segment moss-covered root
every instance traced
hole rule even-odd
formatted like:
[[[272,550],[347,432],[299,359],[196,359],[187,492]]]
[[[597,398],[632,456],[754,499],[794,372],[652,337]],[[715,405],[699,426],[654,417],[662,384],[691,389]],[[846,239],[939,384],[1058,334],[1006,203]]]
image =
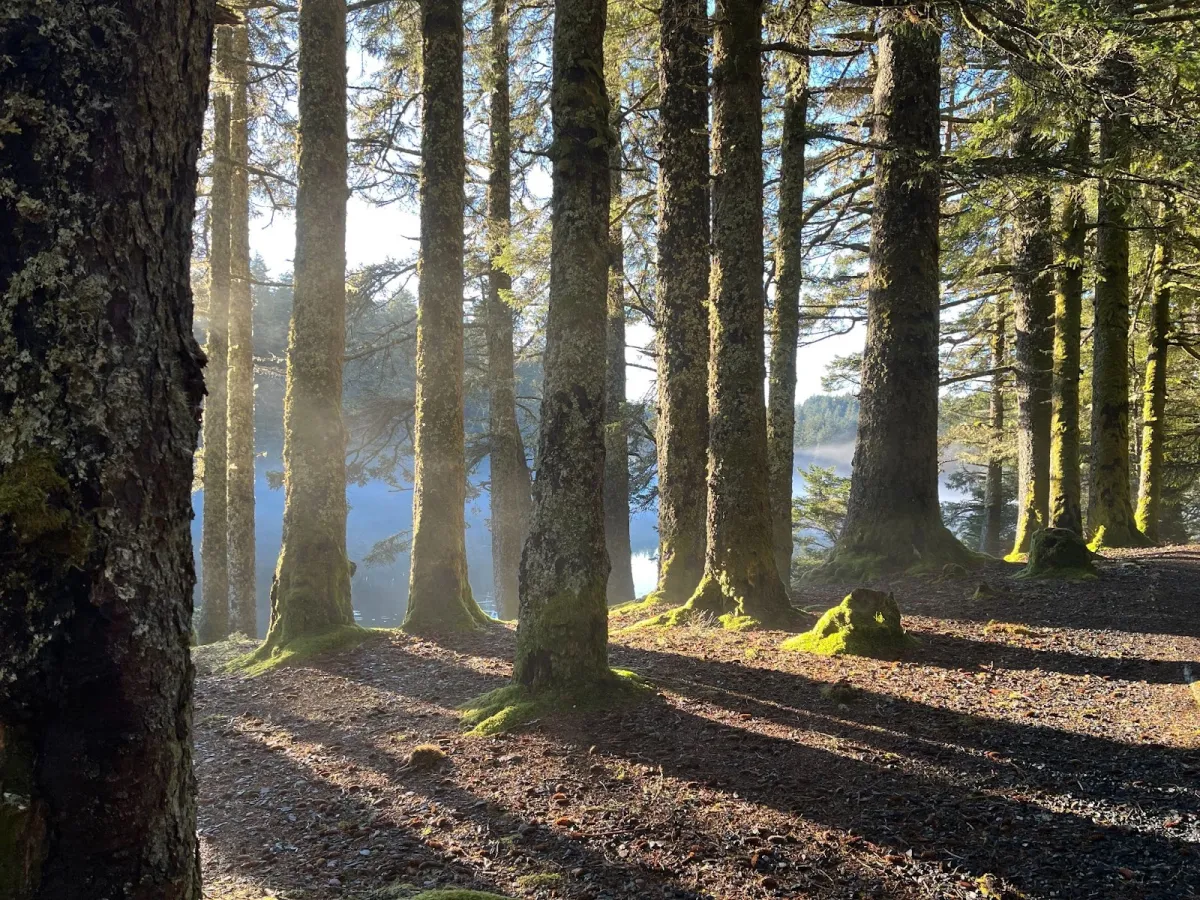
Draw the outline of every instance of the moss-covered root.
[[[915,642],[903,630],[900,610],[893,595],[860,587],[847,595],[839,605],[828,610],[810,631],[796,636],[784,642],[782,649],[813,653],[825,656],[853,655],[892,659]]]
[[[568,690],[562,689],[533,692],[522,685],[516,683],[491,691],[460,706],[461,720],[472,735],[488,736],[507,732],[531,722],[569,710],[582,711],[595,711],[627,705],[646,698],[653,691],[647,682],[632,672],[621,670],[610,670],[610,675],[599,683]]]
[[[906,521],[874,525],[855,534],[842,535],[828,560],[805,574],[803,580],[810,583],[830,583],[871,581],[894,573],[941,573],[948,565],[971,569],[988,560],[989,556],[966,549],[940,521],[917,523]]]
[[[744,631],[762,628],[788,629],[794,626],[799,615],[776,578],[761,592],[750,586],[739,589],[730,583],[728,579],[707,573],[687,604],[634,623],[628,628],[672,627],[693,624],[718,626],[727,630]]]
[[[1039,530],[1032,536],[1027,566],[1015,576],[1021,578],[1052,578],[1070,580],[1087,580],[1097,578],[1098,574],[1093,562],[1095,554],[1073,530],[1057,528]]]
[[[327,653],[354,648],[371,638],[379,635],[383,632],[352,626],[338,626],[317,634],[298,638],[280,647],[266,641],[253,652],[237,658],[228,663],[226,667],[227,672],[256,676],[280,667],[300,664]]]

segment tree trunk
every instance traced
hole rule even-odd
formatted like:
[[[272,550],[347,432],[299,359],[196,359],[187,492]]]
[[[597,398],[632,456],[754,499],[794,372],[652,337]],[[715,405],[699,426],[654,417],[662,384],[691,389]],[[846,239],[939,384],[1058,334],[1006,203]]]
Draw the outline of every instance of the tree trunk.
[[[1143,393],[1143,417],[1140,477],[1136,518],[1138,529],[1151,542],[1158,543],[1162,504],[1168,350],[1173,259],[1171,230],[1175,225],[1171,200],[1166,200],[1164,206],[1155,247],[1153,298]]]
[[[1055,321],[1053,353],[1053,406],[1051,430],[1050,509],[1050,526],[1083,533],[1081,500],[1079,402],[1081,327],[1084,281],[1084,259],[1087,231],[1085,198],[1080,185],[1073,185],[1064,194],[1060,217],[1061,260],[1055,302]],[[1081,165],[1087,162],[1091,129],[1086,121],[1078,127],[1072,139],[1071,152]]]
[[[610,143],[609,104],[604,82],[605,0],[556,0],[551,93],[553,171],[551,269],[538,452],[532,524],[521,562],[520,607],[514,675],[515,682],[529,690],[576,689],[608,679],[606,585],[609,569],[604,527],[606,302],[609,262]]]
[[[229,586],[227,520],[227,383],[230,276],[231,169],[229,152],[231,107],[228,93],[214,90],[213,167],[210,207],[209,299],[208,334],[205,352],[208,362],[205,373],[206,394],[203,422],[204,454],[204,497],[201,548],[202,603],[199,616],[198,639],[203,644],[224,640],[229,634]],[[216,29],[216,63],[228,62],[231,49],[230,28],[222,26]]]
[[[1015,329],[1015,366],[1017,393],[1017,418],[1018,519],[1013,550],[1013,556],[1028,553],[1031,535],[1048,524],[1049,502],[1053,329],[1051,208],[1049,195],[1039,185],[1021,191],[1015,203],[1013,238],[1013,305]],[[1026,128],[1017,132],[1013,155],[1019,158],[1032,152],[1032,133]]]
[[[706,451],[708,440],[707,370],[709,337],[707,304],[710,261],[707,6],[702,0],[662,0],[660,18],[660,112],[659,215],[657,245],[656,365],[658,390],[657,447],[659,563],[657,598],[675,605],[689,599],[703,575],[706,540]]]
[[[979,551],[999,557],[1004,552],[1002,538],[1005,502],[1003,476],[1004,408],[1004,373],[993,374],[989,403],[990,431],[984,497],[984,519],[980,537]],[[1006,317],[1002,304],[997,301],[996,317],[991,336],[991,368],[998,369],[1005,365],[1006,347]]]
[[[511,136],[509,72],[509,27],[507,0],[493,0],[491,29],[492,57],[490,117],[491,165],[487,199],[488,233],[490,259],[487,306],[492,562],[494,591],[498,618],[508,620],[516,619],[519,608],[518,577],[522,548],[527,535],[531,510],[530,480],[523,441],[516,417],[514,350],[514,313],[509,301],[513,281],[500,260],[508,249],[511,224]]]
[[[232,629],[254,638],[258,636],[256,578],[253,327],[249,234],[249,122],[247,70],[250,52],[247,26],[234,27],[232,56],[226,77],[231,95],[230,157],[232,162],[228,374],[228,540],[229,586]]]
[[[345,62],[346,0],[302,0],[299,12],[299,168],[296,201],[296,237],[293,314],[289,338],[284,416],[285,497],[282,544],[272,589],[270,625],[264,649],[280,648],[298,637],[314,635],[354,623],[350,592],[350,568],[346,553],[346,433],[342,415],[342,383],[345,348],[345,249],[347,186],[346,81]]]
[[[621,217],[622,162],[619,112],[614,112],[612,118],[614,141],[611,148],[610,263],[607,294],[605,467],[604,498],[606,545],[611,565],[606,594],[610,606],[635,600],[631,555],[628,450],[628,431],[626,423],[626,387],[623,223]],[[615,96],[610,99],[615,109],[620,104]]]
[[[465,162],[463,119],[463,32],[462,3],[457,0],[422,0],[422,90],[424,109],[422,130],[420,279],[418,289],[417,371],[413,529],[408,605],[403,627],[418,632],[465,629],[488,621],[473,598],[467,575],[464,508],[466,485],[463,391],[464,365],[463,335]]]
[[[942,524],[938,494],[939,174],[939,130],[940,30],[936,12],[925,6],[882,12],[874,106],[874,139],[888,149],[876,152],[870,252],[867,335],[862,367],[859,424],[846,522],[826,572],[833,576],[970,562],[969,554]]]
[[[794,463],[797,341],[799,337],[799,309],[802,284],[806,133],[809,67],[807,57],[786,61],[787,82],[785,91],[782,145],[780,153],[779,232],[776,250],[777,289],[768,328],[772,336],[769,367],[767,422],[768,461],[773,545],[777,568],[785,586],[790,584],[793,544],[792,521],[792,485]],[[794,39],[806,46],[810,38],[811,16],[809,0],[802,0]]]
[[[713,78],[713,236],[714,262],[711,282],[707,542],[704,577],[687,605],[695,613],[753,618],[772,625],[788,618],[791,600],[777,570],[772,544],[764,387],[764,337],[761,73],[760,57],[762,0],[719,0],[716,7]]]
[[[1129,267],[1129,221],[1130,187],[1118,174],[1130,170],[1133,135],[1129,111],[1121,105],[1136,87],[1135,63],[1127,49],[1117,49],[1101,62],[1101,75],[1117,106],[1108,110],[1100,119],[1099,160],[1101,169],[1110,174],[1098,183],[1098,218],[1096,232],[1097,282],[1094,297],[1091,440],[1088,529],[1094,547],[1129,547],[1147,543],[1136,527],[1130,493],[1129,398],[1128,344],[1130,321]]]
[[[191,733],[193,672],[189,656],[194,574],[190,533],[192,467],[203,391],[202,356],[191,335],[192,309],[189,274],[196,173],[207,85],[212,5],[161,1],[9,0],[0,19],[0,46],[20,49],[19,64],[0,67],[6,122],[0,151],[0,322],[0,895],[8,900],[200,900]]]

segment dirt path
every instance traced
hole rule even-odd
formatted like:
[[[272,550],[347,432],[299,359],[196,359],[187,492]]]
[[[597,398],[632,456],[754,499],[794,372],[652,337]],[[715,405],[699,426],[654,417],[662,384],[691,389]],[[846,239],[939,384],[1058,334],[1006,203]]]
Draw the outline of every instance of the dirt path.
[[[613,633],[612,663],[644,674],[659,688],[653,700],[635,709],[538,723],[518,734],[496,739],[469,739],[459,733],[453,707],[506,681],[513,640],[506,628],[441,646],[391,633],[355,651],[253,680],[206,674],[199,679],[197,756],[207,899],[402,897],[435,886],[469,887],[519,897],[631,900],[643,898],[877,897],[1186,898],[1200,893],[1200,710],[1184,679],[1186,664],[1200,677],[1200,547],[1124,554],[1104,563],[1102,580],[1089,584],[1023,584],[998,564],[982,576],[998,593],[970,600],[980,579],[899,579],[890,584],[920,645],[900,661],[830,660],[779,651],[782,633],[733,634],[703,629]],[[431,774],[403,768],[413,746],[432,741],[444,748],[449,762]],[[808,592],[798,603],[823,609],[837,600],[847,585]]]

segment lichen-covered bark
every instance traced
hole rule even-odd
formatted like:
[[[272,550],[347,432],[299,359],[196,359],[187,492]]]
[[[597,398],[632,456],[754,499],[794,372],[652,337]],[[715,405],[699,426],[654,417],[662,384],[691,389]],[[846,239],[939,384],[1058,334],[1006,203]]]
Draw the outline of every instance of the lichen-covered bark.
[[[1016,199],[1013,222],[1012,292],[1015,333],[1014,364],[1017,392],[1017,440],[1018,516],[1013,554],[1027,553],[1031,533],[1046,526],[1049,518],[1049,499],[1053,330],[1051,206],[1048,193],[1038,185],[1022,189]],[[1028,155],[1033,148],[1031,131],[1019,129],[1015,137],[1013,152],[1018,157]]]
[[[777,569],[773,551],[769,495],[764,386],[764,337],[761,72],[759,46],[761,40],[762,0],[718,0],[713,57],[713,263],[710,292],[710,334],[707,544],[704,575],[687,607],[705,614],[748,616],[767,623],[782,622],[790,608],[789,596]]]
[[[255,559],[254,378],[249,229],[249,120],[247,71],[250,51],[246,25],[233,28],[232,51],[225,78],[231,101],[230,157],[232,166],[231,197],[228,377],[227,505],[230,615],[232,630],[254,637],[258,637]]]
[[[193,585],[190,489],[203,386],[202,355],[191,336],[190,249],[196,173],[207,82],[212,6],[160,0],[9,0],[0,20],[0,295],[0,895],[8,900],[198,900],[200,893],[191,744],[193,672],[189,657]]]
[[[509,80],[509,27],[507,0],[493,0],[491,29],[490,172],[487,199],[487,226],[491,265],[488,278],[487,314],[492,564],[494,589],[498,616],[508,621],[517,617],[519,609],[518,576],[522,549],[528,530],[531,507],[530,479],[523,441],[516,415],[514,356],[514,312],[509,302],[513,281],[500,262],[508,246],[511,223],[511,110]]]
[[[802,283],[806,129],[809,67],[806,57],[786,61],[786,82],[780,168],[778,235],[776,246],[777,287],[768,327],[771,337],[768,383],[767,434],[773,547],[778,571],[785,585],[789,585],[793,545],[792,522],[792,482],[794,466],[796,370],[796,351],[799,334],[799,308]],[[811,17],[809,0],[802,0],[797,33],[791,37],[803,44],[808,43]]]
[[[874,94],[875,140],[884,148],[876,152],[870,248],[867,333],[861,375],[860,415],[847,517],[831,561],[831,573],[841,566],[856,568],[861,560],[877,570],[898,569],[969,559],[967,552],[942,524],[938,495],[937,416],[938,399],[939,267],[939,132],[940,30],[936,12],[926,5],[881,13],[877,75]]]
[[[1083,534],[1080,464],[1079,393],[1081,329],[1087,225],[1084,193],[1080,185],[1071,185],[1063,194],[1058,227],[1060,249],[1056,291],[1053,354],[1053,400],[1052,404],[1049,526]],[[1091,132],[1090,125],[1084,122],[1077,127],[1071,141],[1071,152],[1081,165],[1087,162]]]
[[[213,141],[214,145],[210,216],[211,222],[208,332],[205,353],[208,361],[205,370],[206,395],[203,420],[204,458],[204,500],[201,545],[202,602],[197,630],[199,642],[206,643],[223,640],[229,634],[229,588],[227,526],[227,362],[230,277],[230,102],[227,94],[217,91],[213,98],[214,118]],[[216,58],[227,57],[230,49],[228,27],[220,27],[218,31]]]
[[[1167,379],[1173,258],[1171,229],[1175,227],[1172,201],[1166,200],[1161,216],[1153,260],[1153,292],[1143,393],[1141,464],[1137,507],[1135,515],[1138,529],[1150,541],[1158,543],[1162,504]]]
[[[454,0],[422,0],[422,97],[421,236],[417,334],[413,525],[408,607],[403,627],[415,632],[470,628],[487,620],[473,598],[467,575],[464,508],[466,484],[463,394],[464,360],[463,333],[464,237],[463,24],[461,3]]]
[[[1088,532],[1095,546],[1118,547],[1142,546],[1146,542],[1136,526],[1130,492],[1128,337],[1130,324],[1129,231],[1130,186],[1119,177],[1131,165],[1133,136],[1130,114],[1119,98],[1130,97],[1136,85],[1134,62],[1128,50],[1119,47],[1100,63],[1103,79],[1115,98],[1100,119],[1099,164],[1108,176],[1100,179],[1098,186],[1098,218],[1096,230],[1097,281],[1094,295],[1091,440],[1091,462],[1089,474]]]
[[[551,103],[553,138],[550,152],[553,168],[551,270],[533,519],[521,563],[520,607],[513,681],[531,691],[574,689],[608,680],[606,583],[609,570],[603,513],[606,302],[609,261],[610,141],[609,106],[604,77],[605,0],[555,0]]]
[[[706,454],[708,439],[707,371],[709,334],[707,305],[710,259],[707,8],[704,0],[663,0],[661,5],[659,75],[661,133],[659,155],[656,314],[658,527],[659,531],[659,576],[656,595],[668,603],[683,603],[689,598],[703,575],[706,540]]]
[[[620,217],[622,183],[621,164],[620,116],[613,113],[613,142],[611,148],[611,184],[610,263],[607,294],[605,463],[604,500],[606,545],[611,567],[607,583],[607,601],[613,605],[635,600],[631,555],[628,450],[628,433],[625,410],[626,381],[623,223]],[[614,97],[611,102],[614,107],[620,106]]]
[[[296,212],[295,289],[288,349],[283,452],[285,492],[282,544],[271,592],[271,620],[264,649],[280,648],[295,639],[353,623],[349,564],[346,554],[345,428],[342,416],[342,382],[345,347],[345,245],[347,182],[345,36],[346,0],[302,0],[299,12],[299,160]]]
[[[1002,539],[1005,499],[1003,476],[1003,452],[1005,407],[1004,402],[1004,373],[993,374],[989,400],[989,439],[984,494],[984,516],[980,537],[979,550],[985,553],[998,556],[1004,553]],[[1006,349],[1006,316],[1003,303],[998,301],[990,338],[990,360],[992,369],[999,369],[1005,365]]]

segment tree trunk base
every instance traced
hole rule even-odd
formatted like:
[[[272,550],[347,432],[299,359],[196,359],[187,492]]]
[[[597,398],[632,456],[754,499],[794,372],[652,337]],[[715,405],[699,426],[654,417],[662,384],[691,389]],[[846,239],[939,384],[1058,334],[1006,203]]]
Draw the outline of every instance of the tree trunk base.
[[[773,557],[768,560],[772,567],[770,577],[762,579],[763,585],[752,584],[735,585],[724,575],[706,574],[687,603],[654,617],[635,623],[632,627],[670,627],[693,624],[714,624],[729,630],[740,631],[762,628],[787,630],[797,621],[798,611],[792,607],[787,593],[773,568]]]
[[[538,690],[516,683],[491,691],[460,706],[463,723],[474,736],[489,736],[508,732],[525,724],[568,711],[595,711],[630,705],[651,696],[654,692],[648,682],[631,672],[624,670],[608,670],[597,679],[565,689],[549,688]]]
[[[1094,552],[1105,548],[1116,549],[1136,549],[1154,547],[1154,543],[1137,529],[1136,525],[1131,522],[1123,526],[1107,525],[1100,526],[1093,535],[1091,540],[1088,544],[1088,548]]]
[[[965,548],[940,521],[920,522],[900,521],[874,523],[843,535],[838,541],[830,558],[805,576],[807,582],[822,583],[874,580],[884,575],[900,573],[936,573],[949,564],[972,568],[987,557]]]
[[[449,602],[426,602],[410,603],[401,627],[406,633],[422,636],[479,630],[496,621],[482,611],[468,588],[465,593]]]

